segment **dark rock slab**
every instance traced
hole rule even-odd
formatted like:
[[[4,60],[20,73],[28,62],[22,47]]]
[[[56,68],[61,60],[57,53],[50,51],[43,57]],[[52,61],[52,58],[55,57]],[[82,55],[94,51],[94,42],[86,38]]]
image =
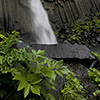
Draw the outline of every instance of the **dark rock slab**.
[[[53,45],[40,44],[36,45],[38,44],[33,44],[32,47],[34,49],[39,50],[37,49],[45,50],[46,55],[45,53],[45,55],[50,58],[61,58],[59,59],[71,58],[86,59],[95,59],[95,58],[91,53],[91,51],[84,45],[78,45],[64,44],[51,44]]]
[[[49,57],[47,58],[62,59],[73,59],[74,58],[84,60],[82,59],[86,59],[95,60],[95,57],[92,55],[90,50],[84,45],[78,45],[64,44],[53,44],[49,45],[45,44],[32,44],[31,47],[31,49],[37,50],[36,51],[40,49],[41,50],[45,50],[45,56]],[[27,46],[27,44],[23,43],[18,43],[17,46],[17,48],[23,48]]]

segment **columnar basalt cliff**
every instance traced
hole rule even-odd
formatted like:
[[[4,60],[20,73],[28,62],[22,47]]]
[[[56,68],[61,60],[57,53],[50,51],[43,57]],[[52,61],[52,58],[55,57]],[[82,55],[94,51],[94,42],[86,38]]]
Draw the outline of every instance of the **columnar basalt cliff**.
[[[71,23],[77,19],[80,18],[87,16],[88,16],[92,13],[95,13],[100,11],[100,0],[42,0],[42,1],[44,5],[44,6],[48,12],[52,26],[55,27],[59,27],[64,24],[69,23]]]
[[[51,24],[53,28],[59,27],[64,24],[68,23],[72,23],[75,20],[79,18],[81,18],[88,15],[92,13],[95,13],[100,11],[100,0],[42,0],[42,2],[45,8],[48,12],[49,17]],[[0,0],[0,30],[4,30],[3,29],[6,31],[16,30],[21,32],[22,33],[31,33],[32,29],[31,20],[31,15],[29,5],[29,0]]]
[[[31,31],[31,27],[29,26],[31,26],[30,15],[30,11],[28,3],[28,0],[0,0],[0,30],[2,30],[4,28],[5,31],[9,31],[14,30],[20,31],[22,33],[29,32]]]

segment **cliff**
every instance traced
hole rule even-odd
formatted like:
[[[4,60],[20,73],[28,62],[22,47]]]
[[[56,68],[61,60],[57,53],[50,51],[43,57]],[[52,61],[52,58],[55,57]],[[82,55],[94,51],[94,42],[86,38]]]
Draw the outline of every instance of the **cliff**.
[[[42,2],[44,6],[48,13],[51,24],[53,28],[55,28],[59,27],[64,24],[68,23],[72,23],[75,20],[82,17],[87,16],[92,13],[95,13],[100,11],[100,0],[42,0]],[[31,19],[31,15],[29,5],[29,0],[0,0],[0,30],[4,30],[3,29],[8,32],[9,31],[15,30],[19,31],[25,35],[27,33],[31,33],[32,31]]]
[[[48,12],[52,26],[56,28],[56,27],[60,27],[60,26],[65,24],[67,23],[71,23],[77,19],[87,16],[88,16],[92,13],[96,13],[100,11],[100,0],[42,0],[43,3],[45,8]]]
[[[4,28],[5,31],[9,31],[14,30],[20,31],[21,33],[30,32],[31,30],[30,24],[31,25],[30,21],[31,23],[30,18],[30,13],[29,4],[27,0],[0,0],[0,30],[2,30]]]

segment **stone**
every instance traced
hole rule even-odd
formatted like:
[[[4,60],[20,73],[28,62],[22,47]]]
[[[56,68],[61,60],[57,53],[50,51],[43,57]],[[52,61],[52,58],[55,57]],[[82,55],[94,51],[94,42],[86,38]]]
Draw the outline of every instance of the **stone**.
[[[68,60],[72,59],[76,60],[75,59],[85,60],[93,62],[93,61],[97,59],[92,55],[90,49],[89,51],[89,47],[88,49],[85,45],[79,45],[65,44],[53,44],[49,45],[45,44],[31,44],[31,47],[29,48],[36,50],[37,52],[40,48],[40,50],[45,50],[45,56],[49,58],[56,59],[70,59]],[[23,48],[28,44],[25,43],[17,43],[17,48]]]
[[[82,64],[78,62],[70,62],[72,63],[68,63],[68,69],[69,69],[77,75],[76,77],[77,77],[85,89],[86,90],[86,94],[83,95],[88,96],[92,93],[98,89],[98,86],[91,81],[88,76],[88,71],[89,69],[87,67]]]
[[[97,41],[98,42],[100,42],[100,34],[98,34]]]
[[[12,31],[14,30],[18,31],[22,34],[26,33],[27,32],[32,32],[31,27],[31,19],[30,21],[31,16],[30,11],[29,4],[28,0],[16,0],[18,1],[14,0],[8,0],[10,1],[6,0],[0,0],[0,28],[2,24],[2,26],[6,32]]]

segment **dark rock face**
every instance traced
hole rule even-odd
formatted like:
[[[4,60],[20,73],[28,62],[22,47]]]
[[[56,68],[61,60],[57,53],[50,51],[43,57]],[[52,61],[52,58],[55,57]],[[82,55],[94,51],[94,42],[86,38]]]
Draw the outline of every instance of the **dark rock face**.
[[[42,0],[42,1],[44,5],[44,6],[48,12],[51,23],[54,29],[54,27],[59,27],[67,23],[71,23],[77,19],[80,18],[90,15],[91,13],[95,13],[100,11],[100,0]]]
[[[29,4],[28,0],[0,0],[0,29],[2,30],[4,27],[4,30],[8,32],[9,31],[16,30],[21,32],[22,33],[31,32],[31,22],[30,17],[31,19],[30,14]]]
[[[96,13],[96,12],[100,11],[100,0],[42,0],[42,2],[44,6],[48,13],[50,20],[51,23],[53,28],[59,27],[64,24],[68,23],[72,23],[75,20],[79,18],[81,18],[92,13]],[[16,30],[22,32],[20,33],[25,33],[30,34],[32,31],[31,19],[31,15],[29,7],[29,0],[8,0],[0,0],[0,30],[3,30],[3,28],[7,31]]]

